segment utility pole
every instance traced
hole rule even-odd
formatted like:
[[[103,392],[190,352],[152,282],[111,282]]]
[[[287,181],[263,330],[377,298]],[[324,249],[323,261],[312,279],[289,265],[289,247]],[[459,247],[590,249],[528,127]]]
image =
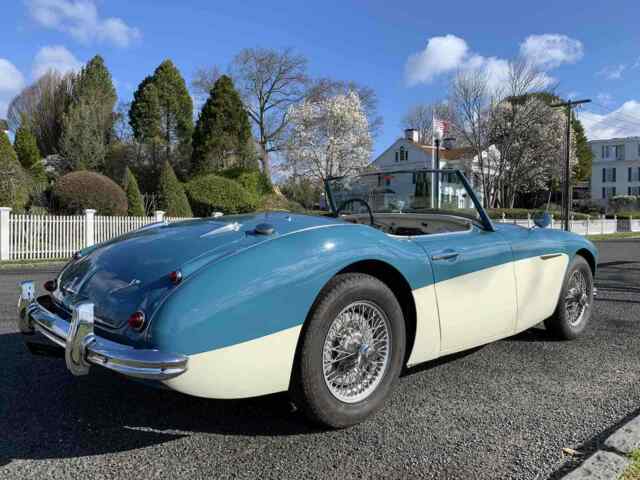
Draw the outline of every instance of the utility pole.
[[[434,187],[435,197],[435,208],[438,209],[440,208],[440,183],[441,179],[439,169],[440,171],[440,139],[436,137],[435,140],[435,169],[438,170],[435,174],[435,183]]]
[[[566,135],[565,158],[564,172],[563,199],[562,209],[563,221],[563,228],[566,232],[570,230],[569,218],[571,205],[570,200],[570,143],[571,121],[571,112],[573,107],[577,105],[591,102],[591,99],[584,99],[553,104],[549,105],[554,108],[561,107],[565,107],[567,114]]]

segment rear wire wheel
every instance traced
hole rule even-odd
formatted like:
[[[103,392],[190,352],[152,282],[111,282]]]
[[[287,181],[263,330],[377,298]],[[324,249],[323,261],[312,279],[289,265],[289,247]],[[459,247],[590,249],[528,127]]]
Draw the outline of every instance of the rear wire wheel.
[[[401,308],[393,292],[381,281],[369,275],[357,273],[336,275],[325,287],[316,302],[303,332],[292,381],[291,393],[297,406],[313,421],[334,428],[342,428],[361,422],[381,407],[397,379],[402,367],[406,342],[405,325]]]

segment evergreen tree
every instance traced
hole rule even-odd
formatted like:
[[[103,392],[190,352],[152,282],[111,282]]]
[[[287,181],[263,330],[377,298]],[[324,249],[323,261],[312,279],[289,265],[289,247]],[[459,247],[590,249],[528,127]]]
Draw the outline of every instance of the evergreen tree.
[[[131,171],[127,166],[124,189],[127,197],[128,205],[128,216],[144,216],[145,212],[143,199],[136,179]]]
[[[63,134],[60,141],[61,152],[73,170],[102,170],[107,150],[104,140],[104,133],[97,120],[95,105],[89,100],[83,99],[80,103],[73,105],[64,116],[63,123]]]
[[[15,135],[14,147],[18,160],[24,169],[28,171],[36,180],[44,180],[46,177],[36,139],[30,129],[27,121],[23,120]]]
[[[8,137],[4,131],[0,131],[0,206],[8,206],[12,208],[16,211],[22,211],[27,203],[29,198],[30,184],[30,179],[23,169],[19,162],[15,151]]]
[[[572,129],[572,133],[575,137],[575,142],[576,154],[578,161],[574,168],[574,172],[576,180],[581,181],[588,180],[591,175],[593,154],[588,142],[583,126],[579,119],[573,114],[571,123]]]
[[[193,130],[193,104],[184,80],[175,66],[170,60],[165,60],[157,68],[152,76],[147,78],[139,85],[130,108],[130,123],[135,137],[138,141],[148,144],[152,144],[154,149],[154,161],[171,161],[174,166],[182,167],[182,161],[189,152]],[[162,148],[159,152],[156,147],[155,143],[160,143]]]
[[[69,162],[73,169],[88,169],[101,170],[104,164],[105,156],[113,136],[114,112],[117,97],[109,72],[100,56],[94,56],[74,79],[72,90],[72,100],[63,118],[63,131],[60,141],[60,149],[62,154]]]
[[[105,65],[102,56],[96,55],[89,61],[76,78],[73,88],[73,95],[74,103],[80,103],[89,99],[95,109],[96,121],[100,129],[103,132],[105,144],[111,143],[113,135],[113,128],[115,119],[114,110],[117,100],[117,96],[116,91],[113,85],[111,74]]]
[[[173,169],[168,161],[166,161],[160,174],[158,193],[160,197],[159,201],[160,209],[164,211],[167,216],[182,217],[192,217],[193,215],[182,184],[178,180]]]
[[[239,94],[234,87],[232,80],[224,74],[215,83],[197,121],[193,135],[193,142],[192,173],[199,174],[208,173],[232,167],[248,167],[254,155],[251,131],[249,119]]]

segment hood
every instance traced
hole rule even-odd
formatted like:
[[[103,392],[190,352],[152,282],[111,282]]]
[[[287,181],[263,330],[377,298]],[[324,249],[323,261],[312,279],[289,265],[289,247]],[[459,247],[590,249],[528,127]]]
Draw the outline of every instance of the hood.
[[[285,212],[264,213],[192,220],[144,228],[87,250],[85,256],[71,263],[60,275],[55,297],[69,309],[76,303],[87,301],[94,303],[97,321],[106,327],[116,329],[123,327],[131,314],[137,310],[141,310],[150,317],[160,301],[174,286],[168,275],[175,270],[180,270],[183,277],[187,277],[204,265],[264,242],[298,231],[319,226],[335,224],[342,221],[331,218],[289,214]],[[269,224],[273,229],[272,233],[258,233],[255,227],[261,224]]]

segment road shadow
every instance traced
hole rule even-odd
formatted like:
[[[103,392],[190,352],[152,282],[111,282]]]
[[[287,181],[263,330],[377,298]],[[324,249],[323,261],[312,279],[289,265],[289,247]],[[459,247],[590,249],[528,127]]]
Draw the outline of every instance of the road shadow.
[[[308,422],[300,412],[294,412],[286,394],[276,394],[253,399],[228,401],[204,399],[150,387],[97,367],[92,367],[90,376],[73,377],[60,359],[36,356],[29,353],[20,334],[12,333],[0,335],[0,362],[4,366],[0,390],[0,467],[15,459],[38,459],[78,457],[120,452],[168,442],[197,433],[208,433],[228,435],[261,436],[296,435],[322,431]]]

